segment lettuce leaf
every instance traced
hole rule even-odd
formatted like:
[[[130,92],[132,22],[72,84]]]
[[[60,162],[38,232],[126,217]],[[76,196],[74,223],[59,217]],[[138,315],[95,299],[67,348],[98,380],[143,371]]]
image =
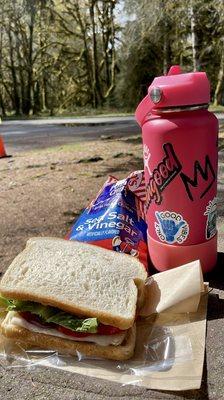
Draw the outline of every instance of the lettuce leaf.
[[[47,322],[47,320],[50,316],[54,314],[56,309],[52,307],[41,305],[43,304],[28,301],[12,300],[11,299],[11,304],[9,305],[7,310],[10,311],[26,312],[30,312],[37,315],[45,321]]]
[[[2,310],[6,311],[8,310],[8,306],[9,308],[12,304],[12,301],[5,298],[6,297],[0,296],[0,311],[4,311]]]
[[[6,311],[28,312],[37,315],[41,318],[43,322],[50,323],[54,323],[69,329],[76,332],[91,333],[97,333],[98,323],[97,318],[90,318],[82,319],[53,307],[43,305],[39,303],[27,301],[13,300],[9,300],[5,298],[0,296],[0,306],[4,307]]]
[[[77,332],[90,333],[97,333],[97,331],[98,323],[96,318],[79,319],[72,316],[72,315],[62,312],[57,312],[59,313],[55,314],[48,318],[47,322],[52,322]]]

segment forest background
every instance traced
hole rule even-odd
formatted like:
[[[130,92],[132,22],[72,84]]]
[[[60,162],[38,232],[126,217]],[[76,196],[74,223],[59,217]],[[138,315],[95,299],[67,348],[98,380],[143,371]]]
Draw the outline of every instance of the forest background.
[[[0,109],[3,117],[15,115],[27,116],[34,115],[76,114],[101,112],[107,110],[132,112],[139,101],[147,93],[147,87],[156,75],[166,74],[171,64],[180,64],[184,71],[206,71],[211,82],[212,98],[213,105],[224,105],[224,0],[12,0],[0,0]]]

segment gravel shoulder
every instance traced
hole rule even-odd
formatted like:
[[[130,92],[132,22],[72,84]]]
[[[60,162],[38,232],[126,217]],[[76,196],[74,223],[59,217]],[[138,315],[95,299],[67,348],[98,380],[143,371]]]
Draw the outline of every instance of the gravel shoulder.
[[[0,238],[0,249],[1,273],[5,270],[17,253],[22,250],[27,239],[31,236],[53,236],[64,237],[73,221],[95,196],[109,174],[119,177],[124,177],[130,172],[136,169],[142,169],[141,148],[140,139],[133,137],[128,139],[92,141],[67,145],[44,150],[19,153],[13,157],[0,160],[0,219],[1,223]]]
[[[37,151],[21,152],[13,157],[0,160],[0,273],[4,272],[12,260],[24,247],[27,240],[33,236],[51,236],[64,237],[74,221],[85,207],[95,196],[109,174],[123,178],[130,172],[137,169],[142,169],[142,154],[141,139],[136,137],[122,139],[94,141],[73,144]],[[31,370],[23,370],[19,369],[9,370],[0,369],[0,400],[7,400],[17,398],[21,400],[29,400],[33,399],[44,400],[56,400],[85,399],[90,400],[121,399],[158,399],[163,400],[170,399],[210,399],[219,400],[224,399],[223,373],[224,367],[224,354],[223,350],[224,336],[223,322],[224,298],[224,254],[220,253],[218,266],[209,279],[213,290],[209,297],[207,335],[207,347],[202,386],[199,391],[178,392],[157,392],[131,386],[123,386],[99,380],[91,379],[86,380],[83,376],[48,369],[38,368]],[[224,252],[224,139],[220,139],[219,196],[219,217],[218,221],[219,235],[219,251]]]

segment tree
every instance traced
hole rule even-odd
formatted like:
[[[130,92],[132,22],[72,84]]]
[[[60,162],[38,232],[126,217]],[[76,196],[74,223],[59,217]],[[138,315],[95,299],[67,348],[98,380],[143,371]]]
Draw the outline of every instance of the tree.
[[[82,103],[91,101],[93,107],[102,106],[115,87],[116,51],[115,46],[117,27],[115,23],[115,8],[119,0],[109,0],[105,1],[95,0],[69,0],[62,3],[61,11],[56,13],[60,29],[59,33],[70,46],[66,49],[74,61],[76,66],[76,72],[73,77],[77,90],[79,90],[78,97],[83,100]],[[71,37],[73,42],[71,43]]]
[[[94,108],[111,105],[133,109],[145,94],[150,83],[155,76],[167,73],[171,64],[180,64],[184,71],[205,70],[211,82],[212,95],[216,104],[224,103],[223,89],[224,85],[224,0],[127,0],[13,0],[2,0],[0,14],[0,106],[3,113],[29,114],[44,112],[56,113],[65,110],[72,111],[78,107],[92,106]]]
[[[2,55],[1,74],[1,83],[10,99],[11,103],[11,107],[18,114],[31,114],[33,110],[37,111],[41,107],[36,107],[39,100],[39,94],[37,97],[37,88],[40,82],[40,73],[43,69],[43,51],[46,53],[49,44],[39,42],[39,38],[42,34],[39,29],[42,15],[41,11],[44,3],[51,3],[43,0],[33,0],[31,1],[19,0],[12,2],[5,0],[1,10],[2,28],[2,42],[5,44]]]
[[[224,35],[223,30],[224,26],[223,15],[224,9],[223,0],[178,0],[174,2],[170,0],[151,1],[141,0],[126,0],[125,9],[128,19],[123,30],[122,38],[123,44],[120,49],[120,66],[121,72],[118,78],[117,91],[118,100],[126,99],[125,103],[129,107],[134,107],[144,95],[153,76],[157,75],[166,74],[171,64],[180,64],[183,70],[187,71],[206,70],[211,83],[212,95],[217,103],[223,101],[223,39]],[[132,95],[126,96],[126,91]]]
[[[190,0],[189,5],[189,15],[190,19],[191,35],[192,55],[193,67],[193,71],[198,71],[200,68],[200,63],[198,55],[198,39],[196,29],[196,20],[195,15],[194,0]]]
[[[122,36],[122,44],[120,47],[120,68],[121,72],[118,78],[116,93],[119,102],[128,109],[136,106],[139,101],[147,92],[147,88],[155,76],[167,72],[173,60],[172,43],[174,41],[175,31],[173,28],[174,9],[172,1],[159,1],[153,0],[149,2],[145,0],[138,1],[134,0],[129,0],[125,2],[125,10],[128,20],[125,25]]]
[[[218,0],[216,6],[217,6],[217,10],[219,14],[219,21],[218,30],[220,39],[219,39],[217,44],[216,45],[216,53],[218,54],[219,60],[219,65],[217,69],[218,71],[215,89],[214,94],[214,104],[216,105],[220,104],[224,104],[224,0]]]

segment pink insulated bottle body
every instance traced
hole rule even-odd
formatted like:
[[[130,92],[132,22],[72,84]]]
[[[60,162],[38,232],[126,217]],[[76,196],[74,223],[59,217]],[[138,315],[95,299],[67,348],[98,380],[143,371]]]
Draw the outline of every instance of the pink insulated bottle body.
[[[146,187],[146,202],[149,252],[153,263],[158,270],[162,270],[182,264],[200,258],[205,271],[215,266],[217,253],[216,236],[217,148],[217,119],[206,110],[199,110],[167,114],[159,116],[153,115],[145,122],[142,128],[144,152],[144,156]]]
[[[216,117],[202,106],[188,106],[178,109],[174,107],[169,108],[165,107],[150,110],[150,115],[146,115],[141,120],[143,143],[146,189],[146,215],[148,227],[148,244],[150,257],[155,268],[161,271],[178,266],[196,259],[200,259],[203,271],[206,272],[212,269],[216,263],[217,253],[216,211],[217,199],[217,162],[218,122]],[[137,120],[140,115],[136,112]]]

